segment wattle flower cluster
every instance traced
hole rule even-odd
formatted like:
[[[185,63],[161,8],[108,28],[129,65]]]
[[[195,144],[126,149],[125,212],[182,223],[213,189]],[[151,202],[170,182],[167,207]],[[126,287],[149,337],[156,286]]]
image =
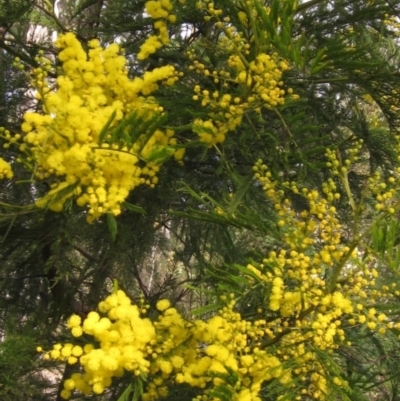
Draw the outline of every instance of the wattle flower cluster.
[[[205,14],[204,20],[214,23],[214,28],[219,32],[218,41],[215,45],[215,53],[219,55],[220,63],[216,66],[207,58],[202,58],[202,54],[197,49],[189,50],[187,54],[193,64],[188,68],[200,77],[204,85],[195,85],[194,90],[193,100],[198,101],[208,110],[210,118],[206,119],[199,118],[194,121],[193,130],[199,136],[200,140],[210,146],[224,141],[227,133],[239,127],[246,112],[261,112],[262,108],[270,109],[279,105],[283,105],[287,95],[294,99],[298,98],[289,87],[286,92],[283,88],[282,74],[290,68],[285,61],[279,58],[277,54],[269,51],[266,45],[255,46],[253,27],[260,23],[257,14],[255,4],[246,4],[246,12],[238,10],[238,18],[232,18],[231,11],[215,8],[215,3],[209,2],[196,2],[198,8],[203,10]],[[248,23],[253,19],[254,25]]]
[[[4,159],[0,157],[0,179],[10,179],[13,177],[13,173],[11,165],[5,160]],[[4,127],[0,127],[0,138],[1,138],[5,139],[6,143],[2,146],[6,149],[10,147],[10,143],[14,143],[20,138],[19,134],[17,138],[12,138],[12,137],[9,130],[5,130]]]
[[[83,322],[78,316],[72,316],[67,323],[73,337],[92,336],[95,341],[82,347],[73,343],[57,344],[45,357],[80,365],[84,372],[75,374],[64,383],[63,398],[69,398],[76,389],[87,395],[92,392],[100,394],[112,384],[112,379],[128,372],[144,383],[143,401],[155,401],[167,396],[170,388],[180,383],[197,389],[196,401],[220,401],[227,398],[234,401],[260,401],[265,382],[273,383],[277,396],[285,391],[291,399],[300,400],[305,397],[321,400],[331,399],[342,392],[351,391],[343,371],[327,362],[323,355],[335,352],[339,347],[351,346],[347,332],[363,328],[381,336],[389,330],[399,331],[400,325],[375,308],[383,299],[390,300],[400,295],[395,283],[390,286],[377,285],[378,271],[371,267],[371,259],[359,255],[356,241],[351,245],[341,244],[342,228],[334,204],[340,197],[335,181],[329,178],[322,186],[322,192],[312,189],[300,188],[296,182],[280,182],[273,177],[267,166],[258,161],[254,168],[256,178],[262,183],[267,198],[272,202],[279,217],[278,224],[282,232],[283,245],[279,251],[271,251],[260,264],[253,263],[241,268],[241,275],[247,279],[246,289],[262,291],[264,304],[257,304],[251,319],[245,319],[235,309],[235,296],[221,297],[225,304],[213,317],[202,320],[186,320],[166,299],[157,302],[158,318],[150,319],[145,317],[146,309],[132,304],[121,290],[99,303],[98,312],[91,312]],[[345,173],[328,151],[329,166],[334,177]],[[296,207],[287,195],[288,191],[304,199]],[[357,159],[355,150],[350,152],[350,163],[346,163],[346,172]]]
[[[398,203],[397,194],[400,181],[400,167],[392,170],[390,175],[386,177],[377,169],[368,177],[364,191],[364,196],[368,193],[375,199],[374,209],[379,212],[381,211],[392,215],[396,212]],[[348,175],[353,165],[358,163],[361,153],[363,141],[359,139],[348,152],[347,158],[343,160],[339,160],[336,153],[333,150],[327,149],[326,156],[328,158],[327,167],[331,168],[334,174],[341,180],[346,191],[349,197],[350,202],[355,210],[355,204],[349,186]],[[394,150],[400,155],[400,136],[395,137],[397,143]],[[397,156],[397,162],[400,162],[400,156]]]
[[[259,318],[248,321],[235,311],[234,296],[220,297],[226,306],[222,307],[215,316],[204,320],[187,320],[165,299],[157,302],[158,318],[152,319],[146,317],[147,307],[134,305],[122,291],[112,294],[99,304],[97,312],[91,312],[83,322],[78,315],[71,316],[67,323],[72,335],[82,344],[82,335],[92,337],[93,341],[85,345],[57,344],[45,354],[45,358],[81,365],[83,372],[74,374],[64,382],[63,398],[69,399],[76,390],[86,394],[102,394],[115,378],[129,372],[138,380],[143,380],[144,391],[141,397],[142,401],[156,401],[168,395],[170,385],[184,384],[198,389],[195,400],[220,401],[219,390],[232,401],[261,401],[260,393],[264,383],[273,381],[275,388],[288,392],[297,400],[306,395],[319,400],[327,400],[337,389],[348,390],[348,382],[338,373],[332,374],[328,365],[319,358],[320,351],[332,351],[343,345],[350,345],[346,338],[346,330],[357,325],[365,325],[368,329],[384,334],[387,329],[399,329],[400,325],[389,321],[385,315],[368,306],[368,302],[374,303],[377,297],[391,298],[393,289],[383,288],[371,291],[377,271],[348,270],[346,277],[348,284],[329,290],[317,273],[313,258],[292,250],[289,255],[284,250],[277,255],[272,253],[259,265],[247,265],[249,284],[265,287],[266,301],[263,310],[257,305]],[[370,300],[366,302],[364,288],[373,294]]]
[[[215,399],[207,394],[220,386],[225,386],[231,394],[233,401],[261,401],[258,395],[264,381],[276,379],[286,383],[290,378],[290,373],[282,366],[278,357],[259,347],[259,341],[264,335],[265,321],[249,322],[242,319],[240,315],[233,310],[235,303],[232,299],[226,299],[226,306],[215,316],[206,321],[195,320],[189,323],[166,299],[156,303],[159,316],[154,322],[143,316],[144,309],[132,304],[123,291],[118,291],[99,303],[98,312],[90,312],[87,318],[82,322],[80,316],[72,315],[66,324],[74,337],[80,337],[85,334],[93,337],[93,343],[81,346],[70,343],[55,345],[52,350],[45,354],[45,358],[67,362],[71,364],[79,363],[83,367],[84,373],[76,373],[64,382],[64,389],[61,394],[64,399],[70,398],[73,391],[77,390],[85,394],[93,393],[100,394],[111,385],[112,378],[121,376],[126,372],[130,372],[138,378],[147,378],[147,384],[142,399],[146,401],[153,401],[168,395],[168,383],[183,383],[202,389],[203,399],[208,400]],[[234,372],[234,381],[228,377]]]
[[[170,156],[174,154],[176,141],[173,131],[151,128],[164,111],[150,95],[161,84],[172,85],[178,78],[173,66],[164,66],[144,73],[141,77],[129,78],[125,60],[117,43],[103,49],[97,40],[90,41],[88,53],[83,48],[72,32],[60,36],[55,45],[61,50],[58,57],[62,64],[62,69],[55,82],[47,78],[47,72],[52,68],[49,59],[40,57],[41,67],[35,70],[34,85],[43,105],[43,112],[29,112],[25,114],[22,129],[28,155],[34,162],[32,169],[36,178],[44,179],[50,176],[56,178],[51,190],[43,199],[38,201],[38,206],[46,207],[59,212],[68,198],[74,197],[78,206],[88,206],[88,221],[92,221],[105,213],[117,215],[121,212],[121,206],[131,190],[142,184],[154,186],[158,179],[156,175],[162,162],[155,157],[158,153]],[[184,155],[179,149],[178,159]]]
[[[10,179],[13,177],[13,173],[11,167],[11,165],[7,162],[4,159],[0,158],[0,179],[6,179],[4,178]]]
[[[150,0],[145,3],[145,11],[152,19],[156,20],[154,23],[154,27],[157,31],[157,35],[151,35],[147,37],[144,43],[143,43],[137,56],[139,60],[144,60],[163,46],[168,44],[170,39],[169,38],[167,27],[167,23],[176,23],[176,16],[172,13],[173,7],[170,0]]]
[[[374,307],[384,299],[392,299],[399,294],[394,283],[391,288],[375,283],[379,272],[369,267],[373,258],[364,258],[357,253],[358,238],[350,245],[342,244],[341,237],[343,232],[334,203],[341,197],[333,179],[329,179],[322,186],[322,195],[319,191],[306,188],[299,188],[296,182],[280,182],[274,178],[266,165],[259,160],[254,167],[255,176],[262,184],[267,198],[273,203],[278,216],[278,225],[282,233],[283,247],[278,251],[271,251],[260,265],[251,264],[247,266],[250,283],[264,287],[270,293],[266,313],[269,317],[265,332],[269,338],[264,344],[279,344],[283,346],[280,354],[285,360],[294,362],[293,381],[301,380],[307,385],[300,393],[316,399],[325,400],[337,388],[347,389],[347,384],[343,377],[331,376],[327,367],[312,350],[334,350],[344,345],[349,345],[345,332],[352,327],[361,325],[382,335],[395,324],[383,313],[378,313]],[[356,144],[355,149],[350,152],[349,161],[345,161],[345,167],[341,167],[333,152],[327,152],[328,166],[332,171],[333,175],[341,177],[344,185],[347,181],[347,173],[352,163],[357,161],[356,153],[360,151],[360,145]],[[302,199],[297,206],[293,206],[293,196]],[[292,197],[285,194],[292,193]]]
[[[80,363],[84,369],[84,374],[77,373],[64,382],[64,389],[61,395],[66,399],[70,397],[73,390],[78,390],[84,394],[94,393],[99,394],[103,393],[105,388],[111,385],[112,378],[122,376],[125,370],[130,371],[135,375],[148,374],[152,350],[152,345],[156,343],[155,329],[151,321],[141,316],[141,312],[136,305],[132,305],[130,301],[122,291],[115,293],[99,304],[99,311],[107,317],[102,317],[96,312],[91,312],[82,324],[80,316],[72,315],[66,324],[74,337],[80,337],[84,333],[93,337],[95,341],[99,343],[99,347],[89,344],[82,346],[75,346],[70,343],[62,345],[58,344],[47,354],[49,358],[66,361],[70,364]]]

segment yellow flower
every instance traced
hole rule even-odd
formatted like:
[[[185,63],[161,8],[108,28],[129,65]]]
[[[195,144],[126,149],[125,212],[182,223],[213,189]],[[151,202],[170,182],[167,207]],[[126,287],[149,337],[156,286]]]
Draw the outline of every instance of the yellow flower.
[[[163,300],[158,301],[156,305],[156,308],[160,311],[164,311],[170,307],[170,301],[166,299],[161,299]]]
[[[74,326],[71,330],[71,334],[75,337],[79,337],[82,336],[83,332],[82,328],[79,326],[75,327]]]
[[[71,396],[71,391],[67,390],[68,389],[63,389],[60,394],[61,398],[68,400]]]
[[[103,393],[105,389],[104,390],[104,385],[101,383],[95,383],[93,386],[93,392],[96,394],[101,394]]]
[[[68,320],[67,323],[67,327],[70,328],[76,327],[80,325],[81,323],[81,317],[77,315],[73,314]]]
[[[13,177],[13,173],[11,167],[11,165],[7,162],[4,159],[0,158],[0,179],[4,179],[5,178],[10,179]]]
[[[64,389],[69,390],[71,391],[75,389],[76,385],[75,381],[72,379],[68,379],[64,381]]]

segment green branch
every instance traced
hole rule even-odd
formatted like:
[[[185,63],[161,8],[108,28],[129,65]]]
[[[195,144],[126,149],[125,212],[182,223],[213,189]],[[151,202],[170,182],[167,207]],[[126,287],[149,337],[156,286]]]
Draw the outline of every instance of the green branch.
[[[297,6],[296,11],[297,12],[302,12],[310,8],[326,1],[327,0],[311,0],[309,1],[301,4]]]

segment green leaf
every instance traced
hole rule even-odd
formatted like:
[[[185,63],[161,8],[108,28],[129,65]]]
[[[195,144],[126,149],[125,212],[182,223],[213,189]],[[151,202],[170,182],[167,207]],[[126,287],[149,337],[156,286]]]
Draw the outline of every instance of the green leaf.
[[[129,385],[121,395],[118,399],[117,401],[128,401],[128,397],[131,395],[132,391],[132,384],[129,384]]]
[[[173,154],[174,154],[175,150],[174,148],[169,146],[164,146],[166,147],[162,147],[154,149],[149,155],[146,159],[149,162],[153,162],[156,164],[161,164],[170,159]]]
[[[163,114],[159,115],[156,114],[155,116],[149,119],[145,120],[144,121],[143,126],[140,127],[141,131],[145,132],[149,132],[152,134],[159,128],[164,125],[168,118],[168,114],[164,112]]]
[[[142,397],[143,391],[143,383],[141,379],[140,378],[136,378],[134,385],[134,392],[133,396],[132,401],[140,401]]]
[[[99,135],[99,146],[101,146],[102,145],[107,134],[110,126],[112,123],[116,115],[116,111],[114,110],[107,122],[102,129]]]
[[[235,193],[235,194],[228,208],[229,213],[234,213],[240,203],[245,195],[249,187],[249,186],[253,181],[253,176],[251,175],[245,178],[244,178],[242,183]]]
[[[268,16],[261,2],[257,0],[254,3],[256,9],[258,14],[261,18],[265,29],[269,34],[272,40],[273,39],[274,39],[276,35],[276,31],[274,26],[269,15]]]
[[[250,276],[255,279],[259,282],[261,281],[260,277],[253,271],[244,266],[236,264],[235,264],[231,266],[243,273],[249,276]]]
[[[305,60],[308,48],[307,41],[307,39],[304,32],[298,38],[296,43],[292,43],[288,50],[287,54],[289,58],[298,69],[303,70],[304,70]]]
[[[217,303],[213,303],[194,310],[190,313],[195,316],[204,315],[202,314],[213,312],[219,310],[222,305],[223,304]]]
[[[136,111],[135,111],[127,117],[127,120],[130,126],[131,126],[129,132],[128,131],[129,138],[128,142],[131,144],[135,143],[142,134],[146,131],[143,127],[144,120],[143,117],[139,116],[138,115]]]
[[[312,75],[319,71],[318,67],[320,66],[320,62],[325,55],[326,57],[326,48],[322,48],[321,50],[320,48],[315,57],[311,62],[310,69],[310,75]]]
[[[232,390],[228,387],[225,385],[220,385],[214,389],[210,390],[210,396],[217,398],[215,399],[219,399],[222,401],[231,401],[232,399]],[[222,376],[227,376],[225,375],[224,375]]]
[[[142,207],[135,205],[132,204],[128,202],[123,202],[122,205],[123,208],[134,212],[139,213],[145,216],[146,212]]]
[[[270,8],[270,12],[269,16],[275,25],[277,25],[279,17],[279,12],[281,0],[273,0],[271,5]]]
[[[323,70],[332,65],[332,63],[328,61],[329,62],[322,63],[318,65],[317,65],[313,68],[312,69],[310,75],[313,75]]]
[[[144,135],[139,152],[141,152],[156,130],[160,127],[164,125],[167,119],[167,114],[165,113],[160,116],[156,115],[153,119],[152,117],[149,121],[146,121],[144,127],[140,127],[141,132],[142,131]],[[143,132],[144,128],[146,130]]]
[[[119,147],[122,148],[126,140],[125,133],[125,128],[130,124],[131,118],[126,118],[119,123],[117,127],[113,130],[110,142],[114,144],[119,142]],[[127,147],[128,146],[132,145],[130,143],[126,143]]]
[[[73,193],[75,189],[79,186],[80,182],[78,181],[76,182],[56,191],[50,194],[47,194],[36,202],[37,206],[41,208],[46,208],[54,204],[63,200],[67,197],[72,196]]]
[[[107,216],[107,220],[109,231],[113,240],[115,241],[118,230],[118,228],[116,219],[114,215],[110,213],[108,213]]]

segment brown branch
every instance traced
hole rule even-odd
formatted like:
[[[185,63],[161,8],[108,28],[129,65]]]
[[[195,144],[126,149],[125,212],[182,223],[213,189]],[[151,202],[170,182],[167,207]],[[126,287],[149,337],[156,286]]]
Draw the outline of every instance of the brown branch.
[[[21,53],[17,51],[12,47],[7,44],[4,39],[0,39],[0,48],[1,48],[10,54],[16,57],[18,57],[27,64],[31,66],[32,67],[36,68],[38,65],[32,58],[23,53]]]
[[[97,263],[100,263],[100,260],[96,258],[88,252],[79,246],[80,245],[72,244],[73,248],[77,251],[83,256],[90,261]]]

